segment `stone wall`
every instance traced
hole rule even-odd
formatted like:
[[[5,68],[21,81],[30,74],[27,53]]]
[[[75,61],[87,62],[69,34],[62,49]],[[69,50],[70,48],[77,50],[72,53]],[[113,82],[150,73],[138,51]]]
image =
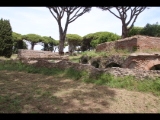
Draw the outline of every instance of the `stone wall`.
[[[142,80],[146,78],[150,79],[151,78],[160,77],[160,71],[158,70],[152,70],[148,71],[136,69],[121,68],[116,67],[118,68],[108,68],[104,70],[106,72],[104,73],[109,73],[115,76],[121,77],[131,75],[131,76],[135,76],[137,79],[138,80]]]
[[[86,73],[89,73],[91,77],[95,77],[99,74],[101,73],[105,73],[105,74],[109,73],[116,76],[120,76],[122,77],[127,75],[127,76],[129,75],[134,76],[138,79],[136,80],[143,80],[145,78],[149,78],[160,77],[160,71],[158,70],[149,70],[151,71],[140,70],[134,69],[122,68],[115,67],[102,69],[103,68],[96,68],[88,64],[74,63],[73,63],[69,61],[63,60],[57,63],[50,63],[44,60],[40,60],[36,63],[32,64],[33,66],[38,67],[56,68],[62,69],[63,69],[63,70],[68,68],[72,68],[79,71],[83,71],[84,70],[88,72]]]
[[[45,59],[49,60],[50,59],[68,59],[68,56],[64,55],[66,56],[61,56],[57,53],[54,53],[50,51],[46,51],[34,50],[20,49],[18,51],[18,58],[21,60],[25,60],[23,61],[28,60],[32,60]]]
[[[138,49],[141,51],[152,49],[153,50],[160,50],[160,44],[159,40],[160,42],[160,37],[153,37],[138,35],[137,35],[123,39],[117,40],[118,41],[108,42],[97,45],[96,50],[98,52],[104,51],[108,51],[112,49],[126,49],[130,51],[134,51]]]

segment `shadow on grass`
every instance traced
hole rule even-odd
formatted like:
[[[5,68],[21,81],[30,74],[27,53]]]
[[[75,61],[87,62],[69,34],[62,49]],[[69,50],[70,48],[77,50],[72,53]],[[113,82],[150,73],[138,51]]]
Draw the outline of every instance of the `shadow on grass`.
[[[4,78],[0,80],[0,96],[1,94],[0,103],[0,112],[9,113],[44,113],[94,113],[98,112],[105,111],[106,108],[109,107],[109,100],[110,100],[114,97],[115,93],[114,91],[109,89],[105,86],[101,86],[90,84],[86,84],[80,81],[74,81],[70,79],[67,79],[63,77],[50,76],[39,74],[34,74],[22,72],[10,71],[0,71],[0,78]],[[58,96],[54,95],[57,93],[65,93]]]
[[[72,113],[94,113],[107,112],[106,109],[107,108],[110,106],[110,101],[114,99],[115,93],[115,91],[110,89],[105,86],[89,85],[86,84],[78,88],[78,85],[77,88],[73,89],[70,92],[63,95],[63,101],[64,99],[63,107],[65,111],[63,112]],[[66,90],[67,92],[67,89],[63,89]]]

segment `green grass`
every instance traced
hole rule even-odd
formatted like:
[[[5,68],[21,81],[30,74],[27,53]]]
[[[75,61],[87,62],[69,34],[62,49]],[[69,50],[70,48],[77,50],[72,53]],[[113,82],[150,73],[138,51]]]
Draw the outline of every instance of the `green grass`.
[[[11,98],[11,96],[9,95],[5,95],[7,96],[0,96],[0,109],[1,109],[3,109],[3,105],[4,106],[7,108],[6,111],[1,111],[1,110],[0,111],[1,113],[5,113],[7,110],[7,112],[13,113],[18,112],[20,112],[21,108],[20,106],[21,102],[21,100],[17,97]]]
[[[92,51],[86,51],[81,53],[81,56],[88,55],[86,56],[97,57],[104,57],[108,56],[115,55],[127,56],[132,52],[130,52],[127,50],[111,50],[107,52],[108,51],[102,52],[97,52],[94,50]]]
[[[98,57],[108,57],[114,55],[119,55],[125,58],[127,58],[130,54],[134,52],[134,53],[145,52],[149,53],[158,52],[158,50],[153,48],[154,49],[149,50],[151,49],[147,50],[139,51],[140,50],[133,51],[133,52],[126,49],[121,50],[123,49],[115,50],[113,48],[113,50],[102,52],[96,52],[95,50],[82,52],[77,55],[79,56],[69,56],[69,59],[73,62],[78,63],[80,58],[83,56]]]
[[[123,55],[121,56],[126,58],[130,53],[129,51],[125,50],[115,50],[117,51],[113,50],[108,52],[97,52],[94,50],[92,51],[87,51],[79,53],[77,56],[69,56],[69,60],[72,62],[77,63],[79,63],[79,61],[82,56],[97,57],[107,57],[113,55]]]
[[[43,67],[39,68],[36,68],[32,66],[26,65],[20,62],[16,62],[6,61],[5,64],[1,62],[0,63],[0,70],[17,71],[23,71],[28,73],[32,73],[48,75],[59,76],[59,75],[63,77],[68,78],[75,80],[82,80],[83,82],[96,84],[99,85],[105,85],[114,88],[123,88],[129,90],[145,92],[149,92],[154,94],[160,96],[160,78],[153,79],[139,80],[131,76],[120,77],[116,77],[110,74],[101,74],[95,77],[89,76],[91,75],[87,72],[83,71],[78,71],[71,68],[64,70],[63,70],[56,68],[47,68]],[[44,96],[48,94],[50,93],[45,93]]]
[[[86,52],[82,52],[81,55],[81,56],[85,56],[85,55],[93,57],[97,57],[101,56],[104,57],[110,55],[106,52],[102,52],[90,51],[84,51]]]
[[[72,62],[77,63],[79,63],[79,60],[81,56],[81,54],[78,54],[78,56],[69,56],[69,60]]]
[[[17,58],[17,54],[11,54],[13,55],[9,58],[5,58],[7,57],[0,56],[0,60],[7,60],[16,59]]]
[[[104,85],[114,88],[123,88],[129,90],[145,92],[152,93],[155,95],[160,96],[160,78],[152,79],[153,80],[149,79],[144,79],[143,81],[141,80],[137,80],[135,77],[131,76],[120,77],[116,77],[110,74],[103,74],[99,75],[97,79],[91,79],[89,78],[84,80],[84,82],[97,84],[98,85]]]

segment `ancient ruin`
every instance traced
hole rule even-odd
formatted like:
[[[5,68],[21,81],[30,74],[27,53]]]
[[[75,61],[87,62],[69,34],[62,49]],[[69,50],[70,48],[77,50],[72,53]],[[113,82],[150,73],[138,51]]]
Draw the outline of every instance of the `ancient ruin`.
[[[160,70],[160,56],[159,54],[155,54],[139,53],[133,53],[131,54],[127,57],[122,56],[118,55],[114,55],[106,57],[95,57],[83,56],[80,61],[83,64],[88,64],[93,66],[97,68],[101,68],[106,69],[104,68],[114,67],[127,68],[131,69],[148,70]]]
[[[129,75],[134,76],[138,79],[160,77],[160,47],[160,38],[156,37],[152,37],[146,36],[137,35],[131,37],[119,40],[112,42],[108,42],[100,44],[96,47],[96,52],[108,52],[114,49],[114,50],[118,50],[123,49],[130,51],[131,54],[127,55],[129,56],[117,55],[113,55],[102,57],[100,57],[82,56],[78,63],[74,63],[70,61],[69,62],[68,56],[64,55],[65,56],[61,56],[57,53],[53,53],[48,51],[24,50],[22,49],[18,51],[18,58],[26,63],[31,60],[38,60],[32,64],[36,67],[43,67],[64,69],[71,68],[82,71],[83,70],[88,71],[92,77],[95,76],[100,73],[108,73],[112,74],[116,76],[124,76]],[[50,62],[47,60],[60,60],[57,62]]]
[[[107,42],[97,45],[96,50],[98,52],[104,51],[108,51],[112,49],[123,49],[128,50],[134,52],[138,50],[138,51],[143,52],[147,50],[158,51],[160,51],[160,44],[159,40],[160,42],[160,37],[153,37],[138,35],[137,35],[123,39],[118,40],[111,42]]]
[[[157,77],[160,77],[160,71],[158,70],[150,70],[150,71],[135,69],[131,69],[125,68],[113,67],[102,69],[104,68],[95,68],[94,66],[87,64],[78,63],[74,63],[70,61],[63,60],[56,63],[51,63],[47,61],[43,60],[39,60],[39,61],[33,64],[32,65],[36,67],[54,68],[56,68],[64,70],[70,68],[72,68],[78,71],[86,71],[89,75],[91,78],[95,78],[98,74],[106,73],[104,74],[111,74],[118,77],[130,76],[134,76],[138,80],[148,79],[152,78],[153,79]]]
[[[110,59],[109,57],[104,60],[103,59],[103,63],[101,61],[100,64],[105,64],[104,63],[105,60],[106,61],[105,63],[107,67],[117,67],[133,69],[150,70],[160,70],[160,38],[158,37],[153,37],[138,35],[130,37],[111,42],[107,42],[100,44],[96,47],[96,52],[109,51],[114,49],[115,50],[127,50],[131,52],[133,54],[130,54],[127,58],[123,59],[123,56],[120,60],[120,56],[116,57],[112,57],[115,59],[109,60]],[[103,66],[105,65],[99,65],[101,66],[99,67]]]

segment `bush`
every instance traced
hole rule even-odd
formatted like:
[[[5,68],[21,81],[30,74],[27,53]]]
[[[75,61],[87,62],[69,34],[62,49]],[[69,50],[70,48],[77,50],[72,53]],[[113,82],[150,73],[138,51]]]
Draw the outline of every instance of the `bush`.
[[[114,41],[120,39],[120,36],[116,34],[109,32],[96,32],[98,33],[94,33],[93,36],[94,36],[91,42],[92,47],[94,48],[99,44],[106,42]]]
[[[128,36],[129,37],[136,35],[144,35],[156,37],[160,37],[160,25],[158,23],[152,24],[147,23],[145,26],[146,27],[134,27],[129,31]]]
[[[141,34],[144,35],[156,37],[160,37],[160,26],[157,22],[156,24],[146,24],[146,25],[142,30]]]
[[[82,46],[81,47],[82,51],[85,51],[89,49],[90,50],[96,48],[97,45],[105,42],[108,42],[117,40],[121,38],[119,35],[109,32],[98,32],[94,33],[91,33],[84,36],[82,42]]]
[[[127,37],[130,37],[136,35],[140,35],[142,31],[143,27],[133,27],[128,33]]]

